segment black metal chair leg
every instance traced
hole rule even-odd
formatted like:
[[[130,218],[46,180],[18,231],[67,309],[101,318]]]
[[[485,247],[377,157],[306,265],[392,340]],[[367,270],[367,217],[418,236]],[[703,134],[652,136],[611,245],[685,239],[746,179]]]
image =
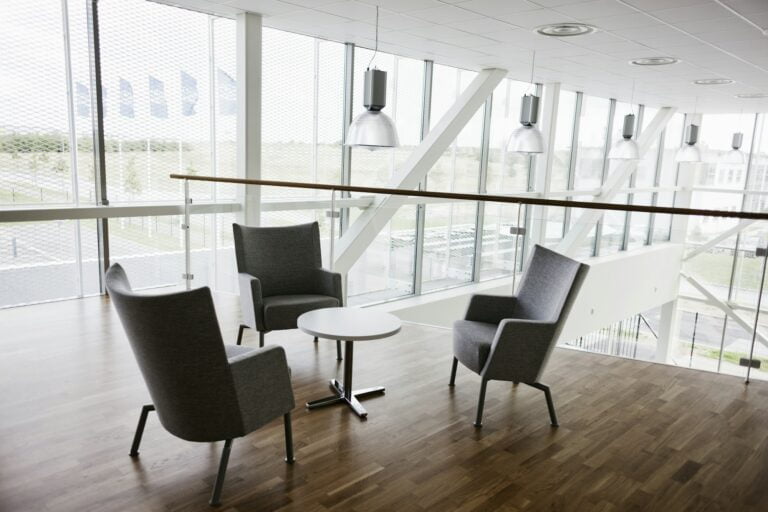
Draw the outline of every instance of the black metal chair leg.
[[[219,469],[210,501],[210,506],[218,506],[221,504],[220,499],[227,468],[230,453],[233,440],[228,438],[225,442],[220,461]]]
[[[529,385],[540,390],[544,391],[548,409],[550,417],[551,425],[555,427],[559,426],[551,394],[550,388],[543,384],[537,382],[529,384]]]
[[[336,340],[337,360],[340,361],[343,359],[342,355],[341,340]]]
[[[144,405],[142,409],[130,452],[130,457],[135,457],[139,454],[138,450],[141,441],[147,418],[149,412],[155,410],[154,405],[150,404],[148,405]]]
[[[483,378],[481,382],[480,392],[478,402],[476,419],[474,423],[474,427],[482,427],[482,419],[484,404],[485,396],[486,392],[487,380]]]
[[[285,413],[284,416],[284,430],[285,434],[286,456],[285,461],[290,464],[295,462],[293,447],[292,431],[291,418],[291,413]]]
[[[239,330],[236,344],[240,346],[242,342],[242,338],[244,330],[246,327],[246,326],[242,324],[239,326]]]
[[[259,333],[259,348],[264,347],[265,332],[261,331]]]
[[[451,373],[450,377],[449,386],[454,386],[455,384],[455,380],[457,369],[458,360],[455,356],[453,359]]]

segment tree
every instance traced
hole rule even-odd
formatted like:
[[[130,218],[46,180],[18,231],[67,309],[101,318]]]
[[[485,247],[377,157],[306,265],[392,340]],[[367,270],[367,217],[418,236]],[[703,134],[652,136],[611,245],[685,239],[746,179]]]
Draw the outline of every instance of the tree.
[[[142,189],[141,181],[137,172],[136,167],[135,157],[131,157],[128,161],[124,172],[123,185],[123,190],[132,195],[136,195],[141,193]]]

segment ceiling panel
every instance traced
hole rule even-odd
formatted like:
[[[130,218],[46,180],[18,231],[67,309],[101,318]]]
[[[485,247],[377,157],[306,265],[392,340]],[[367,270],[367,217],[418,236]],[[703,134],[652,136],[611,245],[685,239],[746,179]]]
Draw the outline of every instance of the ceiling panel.
[[[577,88],[583,92],[628,99],[635,81],[637,98],[645,98],[657,102],[651,106],[674,105],[689,111],[695,104],[720,111],[768,110],[768,100],[739,100],[733,95],[740,92],[768,92],[768,39],[756,26],[768,29],[768,0],[724,0],[727,4],[750,21],[745,20],[712,0],[155,0],[230,16],[242,10],[263,13],[265,25],[341,42],[351,42],[368,47],[374,44],[375,5],[380,5],[380,37],[382,50],[476,70],[491,65],[507,69],[510,77],[528,80],[533,50],[538,54],[535,80],[561,80],[564,88]],[[535,33],[532,29],[543,24],[578,20],[591,24],[599,29],[595,34],[569,38],[550,38]],[[668,55],[682,59],[679,64],[661,67],[637,67],[629,64],[631,58]],[[690,80],[716,77],[731,78],[737,82],[728,86],[693,86]]]

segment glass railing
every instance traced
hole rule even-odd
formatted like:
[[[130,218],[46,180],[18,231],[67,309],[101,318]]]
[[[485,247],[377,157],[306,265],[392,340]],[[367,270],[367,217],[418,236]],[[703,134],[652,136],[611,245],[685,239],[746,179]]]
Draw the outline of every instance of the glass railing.
[[[324,266],[345,275],[345,295],[349,305],[368,305],[428,294],[441,301],[442,292],[453,294],[497,287],[512,293],[525,270],[525,263],[533,245],[540,244],[585,262],[592,267],[582,292],[585,299],[574,307],[559,344],[567,348],[760,379],[768,379],[768,316],[761,314],[765,257],[761,251],[768,240],[768,214],[626,204],[626,195],[617,203],[588,201],[589,196],[574,194],[579,200],[545,199],[534,193],[506,196],[458,192],[450,193],[256,180],[212,179],[238,186],[261,187],[267,197],[280,197],[280,201],[261,200],[261,226],[275,226],[317,221],[320,226]],[[216,252],[195,243],[206,223],[191,221],[189,263],[182,273],[195,276],[185,282],[188,287],[215,283],[217,289],[236,293],[236,276],[230,226],[220,225]],[[722,231],[742,223],[744,229],[723,240],[717,240]],[[179,180],[206,181],[207,177],[172,175]],[[243,222],[242,214],[232,214],[229,220]],[[186,198],[195,205],[192,193]]]

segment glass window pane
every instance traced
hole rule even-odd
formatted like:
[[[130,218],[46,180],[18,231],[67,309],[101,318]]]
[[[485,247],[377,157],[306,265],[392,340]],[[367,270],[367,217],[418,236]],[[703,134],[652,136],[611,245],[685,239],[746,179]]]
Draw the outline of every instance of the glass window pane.
[[[70,203],[74,201],[73,180],[73,163],[76,161],[70,153],[70,121],[67,90],[68,84],[61,3],[42,0],[4,3],[0,22],[0,44],[3,54],[0,64],[0,196],[0,205],[4,207],[48,203]],[[88,94],[87,66],[85,78],[78,72],[76,86],[75,108],[80,117],[89,121],[90,101]],[[81,39],[85,32],[80,32],[81,37],[72,39],[73,65],[77,63],[79,72],[82,68]],[[81,9],[73,9],[70,21],[76,27],[82,20]]]
[[[103,83],[108,90],[104,123],[106,141],[109,194],[111,202],[179,200],[182,194],[182,181],[169,179],[168,175],[175,172],[211,174],[213,166],[211,150],[211,78],[209,16],[193,11],[136,0],[103,0],[99,5]],[[233,92],[235,79],[219,68],[215,71],[219,97],[226,89]],[[192,194],[195,199],[211,199],[213,188],[210,183],[191,183]]]
[[[593,96],[583,95],[582,102],[577,157],[574,181],[574,189],[579,190],[595,189],[601,187],[603,165],[610,105],[610,100]]]
[[[569,173],[576,100],[576,93],[571,91],[561,90],[560,95],[557,114],[557,125],[554,146],[551,150],[553,153],[553,161],[551,175],[551,191],[557,191],[568,189]]]
[[[668,123],[664,131],[664,148],[661,161],[661,166],[659,178],[659,187],[669,189],[677,184],[677,164],[675,160],[676,153],[680,146],[682,140],[683,122],[684,116],[677,112]],[[653,242],[670,240],[671,216],[667,214],[654,215]],[[656,206],[673,206],[675,194],[672,190],[662,190],[657,195]]]
[[[512,131],[519,126],[520,105],[522,96],[533,87],[528,84],[507,79],[497,86],[493,95],[486,188],[489,194],[514,194],[528,191],[531,157],[508,151],[508,144]],[[515,265],[515,245],[517,245],[517,269],[522,259],[523,237],[511,234],[509,230],[517,225],[518,206],[490,202],[485,204],[482,252],[480,278],[484,280],[511,274]],[[525,215],[526,207],[521,207],[520,212],[520,227],[525,226]]]
[[[99,293],[99,274],[96,239],[96,220],[61,220],[61,221],[0,223],[0,300],[0,307],[12,306]]]

